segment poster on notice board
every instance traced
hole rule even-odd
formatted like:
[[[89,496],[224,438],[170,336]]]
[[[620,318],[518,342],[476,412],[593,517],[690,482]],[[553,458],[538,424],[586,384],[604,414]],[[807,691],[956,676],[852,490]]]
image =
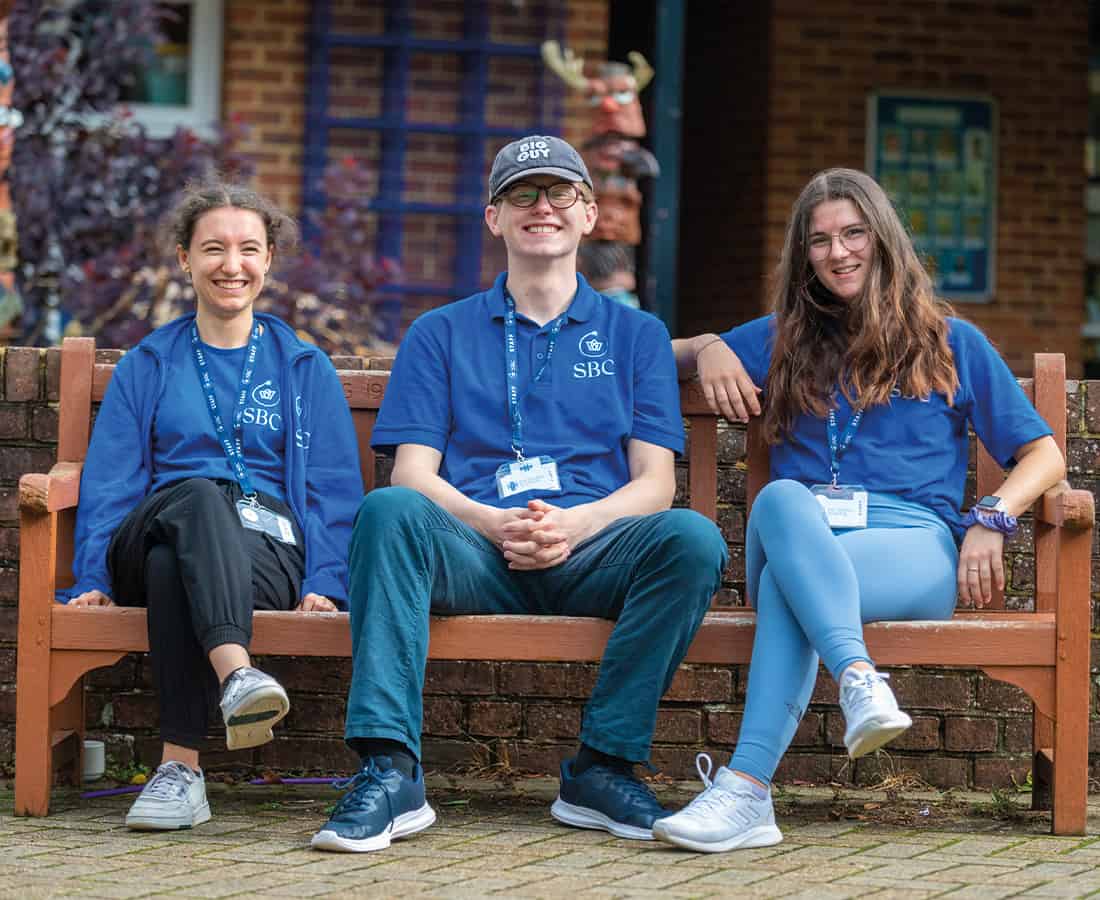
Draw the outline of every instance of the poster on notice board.
[[[996,105],[991,98],[979,96],[944,95],[879,91],[868,97],[867,169],[884,188],[910,232],[918,252],[932,273],[937,291],[949,300],[968,302],[991,301],[994,291],[996,204]]]

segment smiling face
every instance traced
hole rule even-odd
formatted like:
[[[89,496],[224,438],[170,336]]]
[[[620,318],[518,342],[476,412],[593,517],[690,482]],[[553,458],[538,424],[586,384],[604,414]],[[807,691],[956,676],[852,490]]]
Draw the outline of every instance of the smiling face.
[[[491,234],[504,239],[510,259],[524,258],[549,260],[574,254],[582,237],[591,233],[595,225],[598,213],[596,203],[586,201],[582,194],[573,205],[565,209],[557,209],[550,204],[545,191],[540,191],[537,202],[529,208],[517,208],[503,197],[485,208],[485,218]],[[544,188],[562,181],[560,177],[549,175],[534,175],[524,178],[523,182]]]
[[[195,223],[189,248],[177,245],[177,255],[182,269],[190,272],[201,313],[225,320],[249,311],[261,291],[272,259],[272,251],[262,218],[255,212],[234,207],[220,207],[204,213]]]
[[[847,300],[858,298],[866,283],[875,254],[875,240],[865,219],[851,199],[825,201],[815,207],[811,216],[808,239],[810,265],[819,282],[836,297]]]

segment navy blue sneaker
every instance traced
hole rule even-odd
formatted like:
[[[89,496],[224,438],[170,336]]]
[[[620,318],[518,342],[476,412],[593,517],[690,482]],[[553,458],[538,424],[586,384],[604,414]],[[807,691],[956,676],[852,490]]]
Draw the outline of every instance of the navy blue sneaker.
[[[551,815],[560,822],[576,827],[604,830],[618,837],[639,840],[653,840],[652,827],[655,820],[670,815],[671,811],[662,807],[651,790],[628,770],[595,764],[579,775],[574,775],[573,769],[574,759],[567,759],[561,765],[561,781],[559,794],[551,809]]]
[[[436,819],[435,811],[426,803],[422,768],[417,764],[412,778],[391,767],[389,757],[377,757],[352,778],[338,786],[349,788],[348,793],[339,801],[326,825],[312,837],[311,846],[315,849],[340,852],[367,852],[388,848],[392,840],[408,836],[428,828]]]

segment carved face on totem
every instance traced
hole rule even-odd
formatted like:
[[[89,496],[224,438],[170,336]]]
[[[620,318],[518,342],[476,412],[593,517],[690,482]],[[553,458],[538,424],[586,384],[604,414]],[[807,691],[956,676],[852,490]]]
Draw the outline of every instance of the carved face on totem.
[[[627,137],[639,138],[645,135],[646,129],[638,93],[637,82],[631,68],[621,63],[607,62],[600,65],[598,77],[589,78],[587,84],[588,102],[593,110],[592,130],[594,134],[618,133]]]
[[[642,200],[642,194],[633,180],[614,175],[604,177],[594,176],[595,189],[599,202],[600,216],[591,235],[592,240],[618,241],[633,246],[641,244],[640,212]]]

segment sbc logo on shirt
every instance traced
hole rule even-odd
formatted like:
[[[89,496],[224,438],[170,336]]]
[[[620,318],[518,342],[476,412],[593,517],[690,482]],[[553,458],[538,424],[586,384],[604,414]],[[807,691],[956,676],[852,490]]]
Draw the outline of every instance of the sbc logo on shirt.
[[[271,408],[279,404],[279,393],[275,384],[269,379],[256,386],[252,392],[252,398],[254,402],[266,408]]]
[[[246,406],[242,411],[242,423],[246,425],[254,425],[276,432],[281,431],[283,416],[272,409],[280,404],[280,395],[276,383],[269,379],[255,386],[251,393],[251,398],[255,406]]]
[[[573,377],[582,379],[606,376],[611,376],[615,374],[615,361],[606,357],[609,345],[607,339],[599,336],[598,331],[594,330],[582,335],[578,345],[578,350],[587,360],[575,363],[573,367]]]

